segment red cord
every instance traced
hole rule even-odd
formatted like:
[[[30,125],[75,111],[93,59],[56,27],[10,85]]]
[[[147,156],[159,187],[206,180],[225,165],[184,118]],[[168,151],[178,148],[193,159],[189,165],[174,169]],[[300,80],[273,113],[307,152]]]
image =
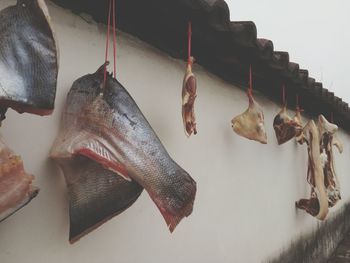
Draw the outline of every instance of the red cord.
[[[113,0],[113,43],[114,59],[114,78],[116,78],[116,44],[117,46],[116,39],[116,19],[115,0]]]
[[[286,104],[286,94],[285,85],[283,85],[282,88],[282,102],[285,107]]]
[[[104,75],[104,83],[103,87],[107,86],[106,85],[107,75],[107,66],[108,54],[109,46],[110,28],[111,13],[112,5],[112,0],[110,0],[109,3],[108,21],[107,36],[106,45],[105,58]]]
[[[300,95],[296,94],[296,109],[299,110],[299,96]]]
[[[188,27],[188,64],[192,63],[191,62],[191,58],[192,44],[192,26],[191,22],[189,22]]]
[[[249,83],[248,94],[249,98],[252,97],[253,84],[252,81],[253,83],[252,76],[252,67],[250,64],[249,73]]]

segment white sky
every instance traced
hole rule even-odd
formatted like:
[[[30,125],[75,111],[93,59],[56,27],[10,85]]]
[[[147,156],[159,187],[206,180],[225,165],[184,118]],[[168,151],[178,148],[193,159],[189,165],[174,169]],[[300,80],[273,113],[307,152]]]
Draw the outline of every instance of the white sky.
[[[273,40],[275,50],[284,51],[288,51],[290,55],[290,60],[299,64],[301,68],[308,69],[310,76],[316,78],[316,81],[322,81],[324,87],[330,90],[350,104],[350,1],[346,0],[336,0],[332,1],[318,0],[289,0],[285,1],[277,0],[226,0],[230,8],[232,21],[236,21],[249,20],[254,21],[257,27],[258,37]]]

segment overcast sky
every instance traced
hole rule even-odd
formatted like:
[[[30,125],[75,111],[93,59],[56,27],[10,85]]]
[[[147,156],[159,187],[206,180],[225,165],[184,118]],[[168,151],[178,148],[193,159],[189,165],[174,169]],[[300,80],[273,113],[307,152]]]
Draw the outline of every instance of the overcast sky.
[[[346,0],[336,0],[332,1],[318,0],[288,0],[284,1],[278,0],[226,0],[230,7],[231,20],[236,21],[249,20],[254,21],[257,27],[258,37],[270,39],[273,41],[275,50],[288,51],[290,55],[290,60],[300,64],[300,68],[308,69],[311,76],[322,82],[324,87],[335,92],[337,96],[341,97],[350,104],[350,1]]]

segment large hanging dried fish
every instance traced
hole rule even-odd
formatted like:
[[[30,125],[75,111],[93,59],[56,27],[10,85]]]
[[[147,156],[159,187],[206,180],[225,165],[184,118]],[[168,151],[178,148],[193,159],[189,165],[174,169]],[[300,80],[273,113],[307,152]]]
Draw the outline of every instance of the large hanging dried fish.
[[[0,222],[5,219],[30,202],[38,193],[39,189],[31,185],[34,178],[32,175],[28,175],[24,170],[23,163],[20,157],[16,155],[0,140]]]
[[[81,90],[81,93],[88,93],[87,97],[95,97],[92,102],[87,104],[82,112],[78,103],[67,108],[63,122],[63,128],[55,142],[51,155],[54,159],[70,158],[75,155],[79,154],[94,160],[110,170],[129,180],[135,181],[144,187],[161,212],[170,230],[173,231],[182,218],[191,215],[196,192],[196,184],[189,174],[173,161],[130,95],[118,81],[110,76],[107,76],[106,84],[102,93],[103,82],[100,69],[96,74],[84,76],[73,84],[71,91]],[[72,101],[78,102],[87,98],[80,94],[77,98],[71,97]]]
[[[21,113],[26,112],[41,115],[48,115],[53,111],[56,92],[57,77],[58,71],[58,56],[57,45],[51,25],[50,17],[44,0],[18,0],[16,5],[6,8],[0,12],[0,119],[4,120],[7,108],[12,108]]]

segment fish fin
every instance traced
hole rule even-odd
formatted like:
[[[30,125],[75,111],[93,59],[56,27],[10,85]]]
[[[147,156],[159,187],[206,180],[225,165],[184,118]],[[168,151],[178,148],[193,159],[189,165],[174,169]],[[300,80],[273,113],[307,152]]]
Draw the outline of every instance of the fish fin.
[[[144,189],[134,181],[129,182],[118,176],[113,172],[106,169],[102,166],[89,158],[82,156],[76,156],[71,159],[67,159],[57,160],[64,173],[68,188],[70,209],[70,227],[69,240],[71,244],[75,243],[81,238],[106,222],[115,216],[121,213],[131,206],[138,198]]]
[[[194,180],[189,180],[182,189],[182,192],[177,193],[177,198],[181,197],[181,203],[175,207],[173,206],[174,200],[166,200],[151,192],[148,192],[151,198],[158,208],[162,215],[171,233],[172,233],[180,222],[184,217],[188,217],[192,213],[193,209],[196,192],[196,184]],[[181,189],[177,188],[178,192]]]

